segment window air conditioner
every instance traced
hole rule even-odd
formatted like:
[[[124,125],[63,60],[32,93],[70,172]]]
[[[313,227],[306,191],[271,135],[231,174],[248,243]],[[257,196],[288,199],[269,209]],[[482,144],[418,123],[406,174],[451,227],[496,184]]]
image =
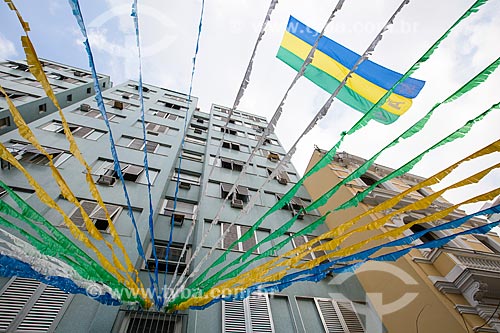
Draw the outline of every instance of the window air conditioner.
[[[231,202],[231,207],[239,209],[242,209],[243,207],[243,200],[238,199],[234,198],[233,198]]]
[[[91,106],[87,104],[81,104],[80,107],[80,111],[87,112],[91,110]]]
[[[186,182],[180,182],[179,184],[179,188],[185,189],[189,190],[191,188],[191,184]]]
[[[98,184],[110,186],[114,185],[115,181],[116,183],[116,178],[112,176],[105,175],[101,175],[98,179],[97,182]]]

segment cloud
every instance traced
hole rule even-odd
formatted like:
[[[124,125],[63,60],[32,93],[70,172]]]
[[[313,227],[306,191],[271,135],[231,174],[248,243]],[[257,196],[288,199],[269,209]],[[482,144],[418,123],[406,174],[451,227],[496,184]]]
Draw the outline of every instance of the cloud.
[[[3,35],[0,32],[0,60],[3,60],[8,59],[17,55],[14,44]]]

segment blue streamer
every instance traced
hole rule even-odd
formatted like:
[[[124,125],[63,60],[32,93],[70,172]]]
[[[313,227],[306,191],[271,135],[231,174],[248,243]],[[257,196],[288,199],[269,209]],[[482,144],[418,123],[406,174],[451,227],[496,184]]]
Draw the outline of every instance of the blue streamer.
[[[500,221],[492,222],[482,226],[470,229],[435,240],[421,244],[411,246],[407,248],[375,257],[369,257],[384,247],[400,246],[409,244],[427,233],[431,232],[457,228],[474,216],[500,213],[500,204],[492,207],[473,213],[463,217],[419,232],[360,252],[349,256],[339,258],[312,268],[286,275],[280,280],[256,284],[235,295],[231,295],[214,299],[202,306],[194,306],[189,308],[195,310],[203,310],[220,301],[230,301],[244,298],[256,291],[263,292],[276,292],[284,289],[297,282],[318,282],[324,279],[330,272],[335,273],[352,272],[366,262],[371,260],[376,261],[395,261],[403,256],[413,249],[428,248],[436,248],[441,247],[458,236],[469,234],[483,234],[488,232],[495,227],[500,225]],[[362,260],[362,261],[335,268],[331,268],[333,265],[354,260]],[[307,276],[300,277],[307,274]]]
[[[148,196],[149,204],[149,214],[148,218],[150,235],[152,246],[152,252],[155,263],[155,270],[154,270],[156,286],[159,291],[159,282],[158,269],[159,265],[155,245],[155,241],[153,217],[153,210],[150,178],[149,173],[149,169],[147,147],[147,138],[144,111],[143,89],[142,68],[142,61],[140,43],[139,27],[138,8],[137,0],[134,0],[132,7],[132,11],[131,15],[133,18],[136,35],[136,42],[138,51],[139,69],[139,75],[138,88],[141,112],[141,119],[143,134],[143,148],[145,172],[147,181]],[[154,286],[151,286],[151,290],[154,292]],[[163,303],[163,301],[159,301],[159,305]]]
[[[147,261],[141,241],[140,235],[138,229],[133,213],[128,193],[121,169],[110,125],[104,104],[96,69],[83,18],[80,8],[78,0],[68,0],[74,15],[80,27],[81,32],[85,39],[84,43],[88,58],[94,82],[94,87],[96,94],[95,98],[109,133],[110,148],[114,163],[114,168],[122,184],[122,186],[126,200],[128,209],[128,214],[131,219],[135,232],[138,253],[144,261]],[[153,296],[155,305],[159,306],[158,298],[153,287]],[[155,281],[148,270],[148,275],[151,283],[154,287]],[[158,287],[158,279],[156,279],[156,284]]]
[[[177,176],[175,192],[174,199],[173,211],[175,212],[177,204],[178,195],[180,180],[180,175],[182,163],[182,152],[184,148],[185,142],[185,135],[187,127],[187,113],[189,112],[194,76],[195,72],[197,55],[199,50],[199,43],[202,29],[202,25],[204,10],[204,5],[206,1],[202,0],[200,18],[198,27],[198,31],[193,61],[188,95],[186,116],[184,120],[184,125],[181,143],[181,147],[179,157],[179,162],[177,170]],[[169,261],[168,260],[169,253],[173,238],[174,222],[174,213],[172,213],[171,218],[170,231],[169,235],[169,239],[166,250],[165,261]],[[164,287],[161,292],[161,297],[160,297],[162,301],[161,305],[163,305],[164,299],[164,293],[166,289],[167,283],[167,274],[165,274],[164,279]],[[172,279],[175,279],[175,274],[172,274]]]
[[[120,301],[112,297],[109,293],[105,293],[104,295],[94,296],[89,295],[85,289],[78,286],[70,279],[58,276],[46,276],[36,271],[28,264],[24,262],[6,255],[0,254],[0,276],[7,277],[13,277],[15,276],[34,279],[43,283],[53,286],[71,294],[84,294],[103,304],[116,306],[121,305]]]

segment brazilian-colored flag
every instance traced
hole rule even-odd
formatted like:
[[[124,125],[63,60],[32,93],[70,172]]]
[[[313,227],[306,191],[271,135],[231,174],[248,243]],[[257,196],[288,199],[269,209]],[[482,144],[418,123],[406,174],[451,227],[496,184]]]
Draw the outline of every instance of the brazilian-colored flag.
[[[337,96],[340,101],[365,114],[403,75],[366,59],[357,69],[348,80]],[[324,35],[320,40],[312,62],[306,69],[304,76],[328,92],[333,93],[343,79],[361,56],[339,44]],[[289,22],[279,49],[277,57],[297,71],[300,69],[316,40],[319,33],[290,16]],[[412,78],[408,78],[399,84],[384,104],[373,112],[373,119],[385,124],[390,124],[397,120],[399,116],[406,112],[412,104],[412,99],[416,97],[424,85],[424,81]]]

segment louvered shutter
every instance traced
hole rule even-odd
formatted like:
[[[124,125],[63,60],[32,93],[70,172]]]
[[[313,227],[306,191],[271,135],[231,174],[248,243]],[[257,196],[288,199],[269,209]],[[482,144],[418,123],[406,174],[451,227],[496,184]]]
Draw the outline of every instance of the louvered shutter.
[[[359,318],[356,313],[352,304],[350,301],[337,301],[329,299],[323,299],[315,298],[315,302],[326,332],[331,333],[363,333],[365,332]]]
[[[57,288],[50,286],[46,286],[45,289],[36,301],[18,327],[19,332],[25,330],[31,332],[48,332],[68,298],[69,294]]]
[[[252,332],[265,333],[274,333],[274,327],[271,314],[268,296],[264,294],[253,294],[248,298],[246,299],[248,303],[250,314],[250,326]]]
[[[223,302],[223,309],[222,313],[223,317],[223,333],[275,333],[271,314],[269,300],[267,294],[261,294],[255,293],[243,300],[227,302]]]
[[[337,301],[337,305],[345,324],[347,327],[347,332],[352,333],[363,333],[365,332],[360,320],[351,302],[349,301]]]
[[[47,286],[35,280],[24,278],[14,278],[0,296],[0,332],[46,332],[53,331],[55,325],[60,317],[60,313],[69,298],[68,294],[54,287]]]
[[[70,217],[75,224],[76,225],[80,227],[84,226],[84,221],[81,212],[79,208],[78,207]],[[97,203],[89,201],[84,200],[80,202],[85,212],[89,215],[91,215],[91,214],[97,206]]]
[[[304,236],[298,236],[294,238],[293,239],[293,240],[295,247],[298,247],[306,243],[306,239],[305,241]],[[307,255],[303,257],[303,259],[308,260],[314,259],[313,258],[311,254],[307,254]]]
[[[227,233],[223,240],[222,248],[223,248],[227,249],[230,245],[238,239],[237,226],[233,225]],[[222,231],[223,233],[227,230],[230,225],[231,224],[222,223]],[[238,246],[234,249],[238,250]]]
[[[223,309],[222,314],[223,318],[222,323],[222,329],[223,333],[247,333],[246,326],[245,311],[244,300],[238,300],[240,301],[234,300],[236,301],[227,302],[223,301]]]
[[[39,287],[40,283],[34,280],[22,278],[15,278],[8,286],[0,296],[0,332],[6,332],[9,327],[26,305]]]
[[[255,231],[252,236],[247,240],[242,243],[242,250],[245,251],[249,250],[249,249],[255,245],[256,245],[256,242]],[[247,232],[250,228],[251,227],[241,226],[240,225],[240,229],[241,235],[242,235]],[[257,250],[253,252],[257,254]]]

